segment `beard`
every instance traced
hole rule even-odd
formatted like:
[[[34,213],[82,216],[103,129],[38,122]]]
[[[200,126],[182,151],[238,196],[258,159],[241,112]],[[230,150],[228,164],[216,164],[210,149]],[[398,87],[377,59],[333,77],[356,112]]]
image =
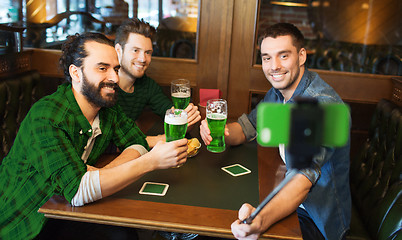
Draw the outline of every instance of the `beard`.
[[[88,81],[85,74],[83,72],[83,77],[82,94],[86,97],[89,102],[98,107],[110,107],[114,106],[117,100],[117,93],[109,93],[105,96],[107,97],[102,97],[101,93],[101,89],[104,87],[111,87],[116,90],[118,86],[116,83],[106,82],[104,81],[99,83],[98,87]]]
[[[286,90],[290,88],[295,84],[299,77],[300,73],[300,68],[298,68],[292,73],[294,73],[293,76],[290,76],[291,78],[289,82],[285,86],[276,88],[276,89],[281,90]],[[268,73],[269,76],[276,73],[281,73],[281,71],[275,72],[277,71],[272,71]],[[290,72],[285,70],[283,73],[284,74],[286,74],[286,72]],[[299,61],[297,61],[297,65],[299,65]],[[266,76],[267,78],[269,77],[267,76]]]
[[[300,73],[300,68],[299,70],[298,68],[297,73],[296,72],[292,79],[291,78],[287,85],[281,88],[278,88],[278,90],[285,90],[291,88],[298,78]]]
[[[140,73],[136,73],[135,71],[131,69],[131,62],[122,60],[119,71],[125,72],[124,73],[127,75],[132,79],[138,79],[144,76],[144,72]]]

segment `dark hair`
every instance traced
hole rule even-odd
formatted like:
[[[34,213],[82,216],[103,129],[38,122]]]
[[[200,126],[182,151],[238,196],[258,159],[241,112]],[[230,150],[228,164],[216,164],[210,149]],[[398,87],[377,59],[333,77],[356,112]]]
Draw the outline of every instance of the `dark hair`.
[[[143,19],[139,20],[138,18],[132,18],[134,19],[129,19],[123,22],[123,24],[117,29],[116,33],[115,44],[119,44],[124,48],[130,33],[136,33],[142,35],[147,38],[150,38],[152,41],[156,31],[155,28],[148,23],[143,20]]]
[[[81,34],[75,33],[77,34],[68,36],[66,42],[62,46],[61,51],[62,49],[62,54],[59,61],[60,66],[64,73],[66,80],[71,83],[72,79],[69,73],[69,68],[71,64],[72,64],[78,67],[81,67],[83,63],[83,59],[84,59],[89,55],[85,49],[85,43],[90,41],[94,41],[103,44],[109,45],[114,47],[113,42],[102,34],[98,33],[87,33]]]
[[[264,32],[263,33],[261,42],[262,44],[262,40],[268,37],[275,38],[279,36],[286,36],[290,35],[292,38],[293,45],[296,47],[297,51],[301,51],[299,50],[304,47],[304,37],[300,30],[295,26],[293,24],[287,23],[277,23],[266,28]]]

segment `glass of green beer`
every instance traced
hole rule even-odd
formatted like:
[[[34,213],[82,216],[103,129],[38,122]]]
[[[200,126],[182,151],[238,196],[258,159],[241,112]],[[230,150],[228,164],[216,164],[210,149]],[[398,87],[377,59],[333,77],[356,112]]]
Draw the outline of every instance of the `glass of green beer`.
[[[206,114],[208,125],[212,139],[211,143],[207,146],[207,150],[211,152],[219,153],[225,151],[225,143],[224,134],[227,117],[227,101],[223,99],[212,99],[207,101]]]
[[[178,140],[184,138],[187,130],[187,114],[184,110],[180,109],[168,109],[165,114],[164,125],[165,134],[166,138],[166,142],[168,142]]]
[[[190,101],[191,94],[190,81],[185,79],[178,79],[171,82],[171,95],[174,107],[177,109],[184,109],[189,105]]]

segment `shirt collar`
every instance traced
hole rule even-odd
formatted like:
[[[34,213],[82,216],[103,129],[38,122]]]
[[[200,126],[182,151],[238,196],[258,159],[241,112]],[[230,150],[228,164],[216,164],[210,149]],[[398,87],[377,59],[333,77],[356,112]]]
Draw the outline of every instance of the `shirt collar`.
[[[101,134],[102,133],[100,127],[100,125],[99,112],[96,116],[92,125],[93,136],[95,137]]]
[[[75,113],[75,117],[79,126],[80,129],[77,129],[78,132],[79,130],[79,134],[85,134],[89,136],[93,135],[92,134],[92,127],[84,115],[77,102],[73,93],[72,86],[71,84],[67,84],[63,86],[65,87],[64,91],[64,95],[65,95],[68,102],[69,107],[72,112]]]

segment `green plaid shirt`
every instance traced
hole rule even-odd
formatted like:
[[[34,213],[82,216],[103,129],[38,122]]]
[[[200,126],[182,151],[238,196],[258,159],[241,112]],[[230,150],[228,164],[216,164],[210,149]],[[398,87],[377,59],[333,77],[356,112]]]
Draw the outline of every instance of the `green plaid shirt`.
[[[152,79],[145,75],[141,78],[135,80],[134,87],[134,93],[127,93],[119,88],[118,95],[118,103],[129,117],[135,121],[139,117],[146,106],[150,107],[152,111],[163,119],[165,115],[167,109],[171,108],[173,104],[169,97],[164,94],[161,87]]]
[[[78,190],[81,179],[86,171],[86,166],[80,158],[91,134],[91,126],[82,113],[74,97],[70,84],[62,84],[54,94],[43,98],[33,106],[22,123],[12,148],[0,167],[0,239],[31,239],[39,233],[46,219],[43,215],[37,212],[44,203],[55,194],[62,195],[70,202]],[[99,111],[101,134],[97,137],[92,151],[86,164],[94,165],[111,141],[122,150],[134,144],[140,144],[149,149],[144,135],[139,129],[134,122],[123,113],[120,107],[117,105],[111,108],[103,108]]]

